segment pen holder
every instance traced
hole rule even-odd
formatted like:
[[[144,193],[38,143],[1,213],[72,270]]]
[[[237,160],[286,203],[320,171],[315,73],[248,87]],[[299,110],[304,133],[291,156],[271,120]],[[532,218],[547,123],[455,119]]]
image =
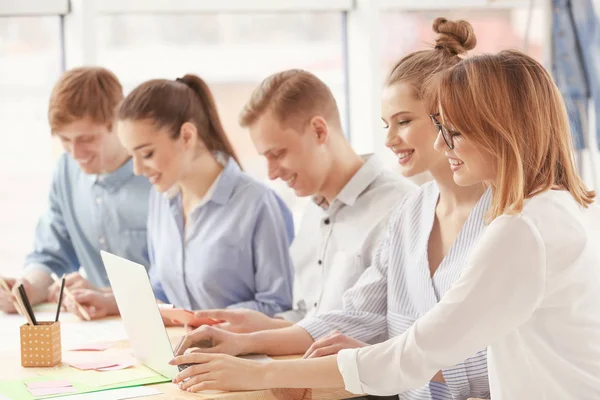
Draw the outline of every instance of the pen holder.
[[[24,324],[20,328],[21,356],[21,365],[24,367],[52,367],[60,363],[62,358],[61,343],[60,322],[41,322],[37,325]]]

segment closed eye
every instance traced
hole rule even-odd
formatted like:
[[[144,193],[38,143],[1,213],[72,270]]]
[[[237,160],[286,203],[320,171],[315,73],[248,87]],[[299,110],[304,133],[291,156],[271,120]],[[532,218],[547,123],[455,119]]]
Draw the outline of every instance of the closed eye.
[[[149,152],[143,156],[144,159],[148,159],[152,157],[154,153],[154,151],[151,151]]]
[[[400,122],[399,120],[398,125],[403,126],[407,125],[412,121],[410,120],[403,120],[401,121]]]

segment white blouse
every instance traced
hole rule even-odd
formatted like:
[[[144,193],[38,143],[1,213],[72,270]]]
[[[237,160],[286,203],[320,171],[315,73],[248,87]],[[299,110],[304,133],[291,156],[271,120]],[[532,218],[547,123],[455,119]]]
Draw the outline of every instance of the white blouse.
[[[380,344],[360,349],[342,350],[338,355],[338,365],[347,389],[354,393],[390,395],[423,385],[439,370],[459,362],[488,345],[488,364],[491,395],[494,400],[545,399],[600,399],[600,209],[595,204],[586,209],[577,204],[567,191],[548,191],[527,201],[521,214],[500,216],[490,224],[475,247],[461,276],[438,304],[400,336]]]

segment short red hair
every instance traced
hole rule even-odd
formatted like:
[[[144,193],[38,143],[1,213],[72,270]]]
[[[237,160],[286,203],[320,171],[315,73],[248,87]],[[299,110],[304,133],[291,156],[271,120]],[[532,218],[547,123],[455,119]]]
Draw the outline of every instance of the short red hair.
[[[48,119],[52,134],[77,120],[88,118],[96,123],[111,126],[115,119],[119,105],[123,99],[123,89],[116,75],[107,69],[99,67],[79,67],[67,71],[59,78],[52,91],[50,98],[48,112]]]

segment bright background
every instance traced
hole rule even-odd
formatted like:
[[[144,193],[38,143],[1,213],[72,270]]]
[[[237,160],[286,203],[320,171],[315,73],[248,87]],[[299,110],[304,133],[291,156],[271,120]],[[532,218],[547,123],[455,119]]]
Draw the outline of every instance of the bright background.
[[[46,119],[47,103],[52,85],[63,70],[80,65],[102,65],[114,71],[121,80],[127,92],[143,81],[152,78],[175,78],[189,72],[205,78],[215,94],[222,119],[246,170],[259,179],[266,179],[265,163],[257,154],[246,132],[238,126],[237,115],[255,85],[272,72],[294,67],[310,70],[323,79],[332,89],[340,107],[347,135],[359,153],[377,152],[394,168],[394,159],[383,150],[383,133],[379,116],[379,92],[383,76],[396,59],[409,52],[424,48],[433,41],[432,22],[438,15],[472,22],[478,38],[477,52],[493,52],[507,48],[520,49],[547,63],[550,43],[550,1],[456,0],[218,0],[0,0],[0,200],[0,275],[18,274],[26,254],[31,248],[37,220],[46,207],[49,183],[54,163],[61,150],[51,139]],[[297,199],[282,183],[270,182],[289,204],[299,219],[305,199]]]

